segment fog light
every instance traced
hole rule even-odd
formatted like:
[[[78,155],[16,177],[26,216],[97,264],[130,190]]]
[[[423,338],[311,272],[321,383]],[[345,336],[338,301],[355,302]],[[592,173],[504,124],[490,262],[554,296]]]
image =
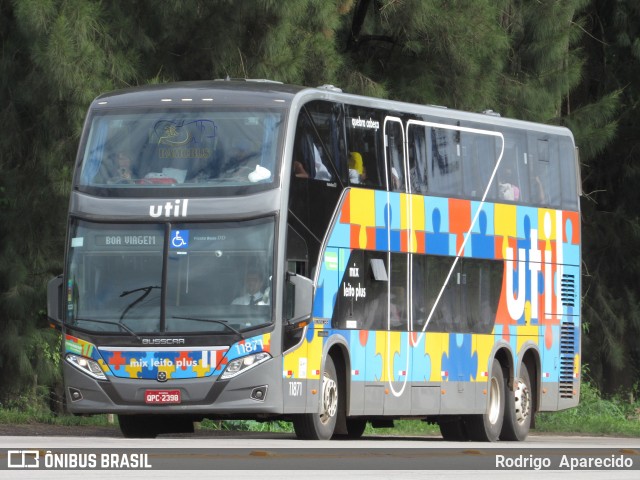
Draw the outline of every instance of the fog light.
[[[81,392],[77,389],[71,387],[67,390],[69,390],[69,394],[72,401],[73,402],[75,402],[83,399]]]
[[[264,385],[264,386],[257,387],[252,390],[250,397],[254,400],[259,401],[263,401],[265,400],[268,386]]]

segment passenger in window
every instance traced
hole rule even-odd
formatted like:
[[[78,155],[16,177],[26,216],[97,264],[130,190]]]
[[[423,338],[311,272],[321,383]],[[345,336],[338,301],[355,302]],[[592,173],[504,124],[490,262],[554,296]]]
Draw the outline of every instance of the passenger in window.
[[[312,134],[307,132],[302,135],[299,140],[296,147],[297,157],[293,163],[293,168],[295,176],[301,178],[311,178],[316,180],[331,181],[333,177],[325,164],[322,147],[317,144]]]
[[[365,176],[362,156],[357,152],[351,152],[349,156],[349,160],[348,164],[349,168],[349,180],[351,184],[360,184],[364,182]]]
[[[392,191],[401,191],[402,182],[399,173],[395,167],[391,167],[391,184],[390,186]]]
[[[107,183],[114,184],[124,184],[133,183],[134,177],[131,158],[127,155],[123,153],[119,153],[112,158],[111,171],[107,181]]]
[[[313,164],[315,172],[313,176],[311,176],[302,162],[298,160],[294,160],[293,167],[295,176],[301,178],[312,178],[318,180],[331,181],[332,177],[331,174],[322,161],[321,156],[318,149],[314,145]]]
[[[293,164],[293,168],[295,176],[301,178],[309,178],[309,174],[303,164],[299,160],[295,160]]]
[[[499,195],[500,199],[511,201],[518,201],[520,198],[520,190],[515,181],[515,178],[510,168],[505,169],[504,182],[499,182],[498,187]]]
[[[331,173],[329,171],[325,165],[323,161],[323,157],[318,146],[314,144],[313,147],[313,159],[315,168],[315,172],[314,179],[319,180],[327,181],[331,181],[332,177]]]
[[[232,301],[232,305],[269,305],[269,288],[262,290],[264,283],[263,277],[257,269],[251,269],[246,272],[244,283],[244,293]]]

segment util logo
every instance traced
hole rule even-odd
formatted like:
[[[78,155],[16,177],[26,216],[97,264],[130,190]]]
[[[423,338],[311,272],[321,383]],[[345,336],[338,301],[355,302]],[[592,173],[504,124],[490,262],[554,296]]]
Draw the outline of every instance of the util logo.
[[[163,205],[151,205],[149,211],[149,215],[154,218],[162,217],[164,212],[164,218],[177,217],[187,217],[187,209],[189,200],[187,199],[179,200],[181,199],[177,199],[172,202],[168,201]]]

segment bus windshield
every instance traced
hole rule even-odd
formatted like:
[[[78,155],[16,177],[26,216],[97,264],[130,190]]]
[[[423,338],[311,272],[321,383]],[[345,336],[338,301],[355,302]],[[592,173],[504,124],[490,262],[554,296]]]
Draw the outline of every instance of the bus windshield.
[[[98,224],[74,219],[71,227],[66,304],[66,323],[92,332],[131,334],[178,333],[194,332],[236,334],[269,325],[272,321],[270,296],[273,260],[274,219],[270,218],[230,224],[195,223],[156,225]]]
[[[276,179],[276,156],[282,113],[275,110],[227,110],[217,111],[191,110],[159,110],[97,114],[90,120],[90,127],[84,151],[79,179],[79,187],[97,188],[121,194],[131,193],[141,189],[186,187],[193,188],[260,185],[264,189]]]

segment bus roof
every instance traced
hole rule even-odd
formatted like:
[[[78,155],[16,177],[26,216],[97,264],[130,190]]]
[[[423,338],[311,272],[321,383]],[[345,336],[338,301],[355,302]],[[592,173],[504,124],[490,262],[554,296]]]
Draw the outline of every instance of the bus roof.
[[[161,106],[171,107],[179,104],[200,105],[232,105],[273,106],[274,100],[289,105],[296,93],[305,88],[293,86],[271,81],[261,80],[210,80],[206,81],[180,82],[143,86],[114,91],[99,96],[92,102],[92,108],[128,107],[133,106]]]
[[[255,79],[219,79],[217,80],[178,82],[143,86],[109,92],[99,96],[93,102],[91,108],[97,110],[122,107],[175,107],[179,105],[202,106],[220,105],[227,106],[249,106],[261,108],[268,108],[276,105],[287,108],[299,102],[314,99],[322,99],[373,108],[387,109],[390,113],[424,115],[463,121],[474,122],[506,128],[520,128],[564,135],[573,136],[566,127],[539,123],[498,116],[489,110],[484,114],[452,109],[440,106],[424,105],[345,93],[329,84],[315,88],[291,85],[269,80]]]

